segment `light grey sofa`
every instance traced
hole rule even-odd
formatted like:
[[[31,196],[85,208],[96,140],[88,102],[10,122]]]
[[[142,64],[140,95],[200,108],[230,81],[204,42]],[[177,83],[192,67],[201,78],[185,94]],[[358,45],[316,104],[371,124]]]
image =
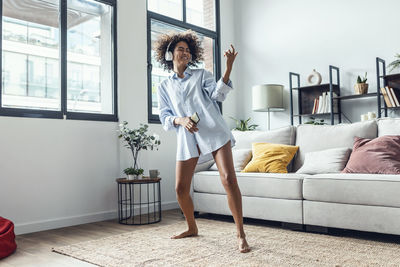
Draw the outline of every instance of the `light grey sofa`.
[[[297,174],[296,171],[304,164],[304,153],[342,147],[352,148],[355,136],[366,138],[373,138],[384,135],[400,135],[400,119],[385,119],[350,124],[328,125],[302,125],[295,127],[291,126],[267,132],[240,132],[232,131],[237,142],[234,149],[251,148],[251,142],[266,142],[293,145],[299,146],[299,150],[294,159],[294,163],[290,172],[286,174],[272,173],[236,173],[243,200],[243,217],[262,219],[309,226],[331,227],[367,231],[400,235],[400,175],[366,174],[324,173],[311,175],[307,174]],[[224,189],[221,184],[218,171],[207,171],[212,162],[197,167],[193,179],[192,195],[196,212],[201,212],[230,215]]]

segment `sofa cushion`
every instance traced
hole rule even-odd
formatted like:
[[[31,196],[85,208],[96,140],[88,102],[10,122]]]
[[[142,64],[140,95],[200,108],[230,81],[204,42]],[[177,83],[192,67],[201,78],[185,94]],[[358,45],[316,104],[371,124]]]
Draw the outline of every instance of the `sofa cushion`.
[[[278,144],[293,145],[295,140],[295,126],[288,126],[277,129],[268,131],[241,131],[233,130],[232,133],[236,141],[234,149],[252,149],[252,143],[257,142],[265,142]]]
[[[287,167],[290,162],[293,158],[298,149],[297,146],[284,145],[280,144],[262,143],[252,143],[252,151],[253,157],[249,163],[246,166],[242,172],[256,172],[283,173],[287,173]]]
[[[271,173],[236,173],[239,186],[243,196],[256,197],[263,197],[285,199],[302,199],[302,179],[304,175],[292,173],[287,174]],[[209,193],[214,194],[226,194],[221,182],[219,174],[217,171],[203,171],[195,174],[193,178],[193,187],[195,192]]]
[[[385,136],[378,137],[374,139],[370,139],[355,137],[353,151],[347,164],[345,169],[342,171],[345,173],[366,173],[389,174],[400,174],[400,135],[395,136],[389,135],[383,135]]]
[[[244,168],[252,158],[252,150],[250,149],[233,149],[232,152],[233,162],[235,170],[239,172],[243,170]],[[218,171],[218,169],[216,163],[215,163],[208,169],[211,170]]]
[[[353,146],[353,138],[357,136],[365,138],[373,138],[377,137],[377,124],[375,120],[371,120],[373,121],[359,122],[351,124],[327,125],[299,125],[296,130],[296,146],[299,146],[299,150],[294,160],[294,171],[296,171],[303,165],[305,153],[333,148],[345,147],[352,148]]]
[[[305,160],[303,165],[296,173],[308,174],[331,173],[340,173],[344,169],[349,158],[351,152],[351,148],[334,148],[320,151],[310,152],[305,153]]]
[[[305,200],[316,201],[340,203],[379,206],[400,207],[400,199],[399,195],[400,189],[400,175],[354,174],[340,173],[342,174],[324,174],[312,175],[304,177],[303,186],[303,195]]]
[[[377,121],[378,127],[378,136],[391,135],[400,135],[400,118],[382,118]]]

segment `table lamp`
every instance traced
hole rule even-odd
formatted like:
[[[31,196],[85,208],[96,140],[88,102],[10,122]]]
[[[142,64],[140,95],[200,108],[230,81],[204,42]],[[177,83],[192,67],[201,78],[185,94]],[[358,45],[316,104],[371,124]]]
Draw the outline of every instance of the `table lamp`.
[[[283,104],[283,85],[275,84],[264,84],[260,85],[256,85],[252,87],[252,110],[258,112],[268,112],[268,130],[270,130],[270,112],[280,111],[284,111]]]

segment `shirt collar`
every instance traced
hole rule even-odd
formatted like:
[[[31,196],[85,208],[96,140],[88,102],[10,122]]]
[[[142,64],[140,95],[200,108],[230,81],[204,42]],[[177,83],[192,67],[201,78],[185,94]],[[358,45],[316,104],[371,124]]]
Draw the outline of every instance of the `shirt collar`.
[[[191,76],[192,74],[192,70],[188,67],[187,67],[184,72],[186,78],[186,74],[187,75]],[[174,79],[178,79],[178,77],[176,73],[174,72],[169,76]]]

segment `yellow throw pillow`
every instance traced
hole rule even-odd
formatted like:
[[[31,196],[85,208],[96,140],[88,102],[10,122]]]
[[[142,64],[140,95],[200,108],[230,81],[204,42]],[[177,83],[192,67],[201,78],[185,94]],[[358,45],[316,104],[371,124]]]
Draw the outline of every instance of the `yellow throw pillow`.
[[[252,143],[252,151],[253,157],[249,163],[246,166],[242,172],[257,172],[280,173],[287,173],[287,167],[290,162],[296,153],[299,147],[297,146],[293,146],[280,144],[264,143]]]

